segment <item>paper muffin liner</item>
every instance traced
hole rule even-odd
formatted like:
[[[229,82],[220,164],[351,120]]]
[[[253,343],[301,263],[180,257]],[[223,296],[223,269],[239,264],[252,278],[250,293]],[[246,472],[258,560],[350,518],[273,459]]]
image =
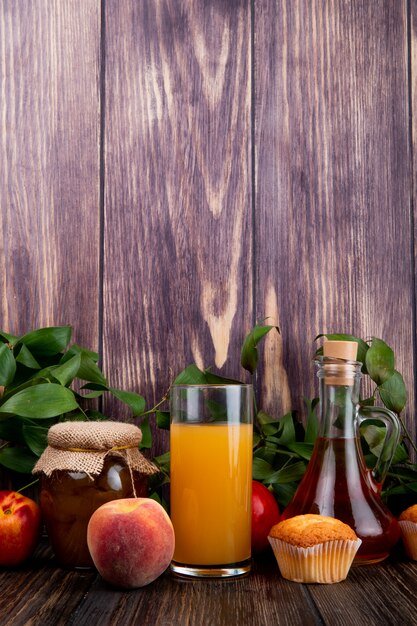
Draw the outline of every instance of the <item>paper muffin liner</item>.
[[[342,581],[346,578],[353,560],[362,542],[360,539],[354,540],[338,540],[325,542],[306,548],[295,546],[276,538],[268,537],[276,558],[282,576],[291,581],[303,583],[334,583]]]
[[[417,560],[417,523],[407,520],[399,521],[399,525],[401,529],[402,537],[405,549],[409,557],[414,560]]]

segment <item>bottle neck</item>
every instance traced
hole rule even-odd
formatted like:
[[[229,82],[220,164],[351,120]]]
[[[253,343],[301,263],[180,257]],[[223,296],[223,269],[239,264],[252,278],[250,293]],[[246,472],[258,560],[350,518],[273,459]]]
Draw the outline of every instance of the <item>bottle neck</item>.
[[[360,372],[360,365],[353,362],[348,363],[332,362],[324,359],[318,363],[318,376],[320,380],[320,408],[321,414],[320,437],[329,438],[354,438],[358,435],[356,427],[361,373]]]

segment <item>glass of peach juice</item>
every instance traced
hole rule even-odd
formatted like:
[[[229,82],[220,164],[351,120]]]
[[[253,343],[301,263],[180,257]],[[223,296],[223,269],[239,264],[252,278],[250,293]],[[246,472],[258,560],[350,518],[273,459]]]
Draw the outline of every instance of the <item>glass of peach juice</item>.
[[[248,384],[205,385],[173,385],[170,394],[171,425],[170,430],[170,491],[171,517],[175,533],[175,550],[170,570],[176,575],[183,577],[214,577],[219,578],[243,575],[249,573],[251,566],[251,511],[253,412],[253,387]]]

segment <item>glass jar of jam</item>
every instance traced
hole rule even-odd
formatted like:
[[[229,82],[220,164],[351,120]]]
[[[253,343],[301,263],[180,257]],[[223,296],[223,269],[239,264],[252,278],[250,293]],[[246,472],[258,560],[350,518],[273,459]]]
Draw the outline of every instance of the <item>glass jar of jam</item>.
[[[48,446],[33,471],[41,474],[40,505],[52,548],[59,563],[65,567],[84,568],[93,566],[87,543],[87,528],[90,517],[96,509],[110,500],[135,497],[146,497],[148,493],[148,476],[158,470],[155,466],[144,458],[137,447],[141,439],[141,430],[134,425],[115,422],[67,422],[51,427],[48,433]]]

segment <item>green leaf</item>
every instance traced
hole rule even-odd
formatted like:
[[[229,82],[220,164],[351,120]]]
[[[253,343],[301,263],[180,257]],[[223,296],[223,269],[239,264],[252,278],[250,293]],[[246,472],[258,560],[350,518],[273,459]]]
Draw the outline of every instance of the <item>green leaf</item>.
[[[407,464],[406,466],[402,465],[398,467],[391,466],[390,470],[387,475],[395,477],[399,479],[411,482],[417,481],[417,469],[415,465],[411,464]]]
[[[277,498],[278,502],[282,509],[288,505],[292,499],[299,484],[295,482],[294,483],[278,484],[279,483],[272,484],[273,490]]]
[[[27,425],[23,425],[23,435],[26,443],[30,449],[35,455],[39,457],[43,452],[47,445],[47,434],[49,429],[39,426]]]
[[[64,415],[58,416],[58,422],[69,421],[89,421],[90,416],[87,411],[78,410],[80,411],[73,411]],[[92,418],[96,420],[102,419],[99,417]],[[108,417],[102,418],[108,420]],[[44,421],[41,422],[44,424]]]
[[[94,383],[102,384],[106,386],[107,385],[107,381],[100,369],[96,363],[91,357],[87,351],[83,350],[79,353],[81,357],[81,363],[77,375],[78,378]]]
[[[33,377],[31,379],[22,384],[15,387],[8,387],[6,391],[0,400],[0,404],[4,404],[6,400],[22,390],[32,386],[37,385],[50,382],[46,379],[41,379]]]
[[[297,442],[293,443],[289,443],[288,446],[289,449],[308,461],[311,457],[313,451],[314,445],[313,443],[308,443]]]
[[[395,361],[394,354],[392,350],[385,342],[378,338],[372,337],[372,342],[366,354],[366,364],[367,370],[372,380],[376,382],[377,385],[381,385],[391,377],[394,373]]]
[[[255,457],[253,460],[252,473],[253,479],[262,481],[268,479],[274,472],[272,466],[261,458]]]
[[[74,343],[65,353],[62,357],[60,361],[61,364],[65,362],[77,354],[83,354],[87,356],[96,363],[98,362],[99,356],[97,352],[89,350],[80,346]]]
[[[168,430],[170,429],[170,412],[168,411],[156,411],[155,413],[156,417],[156,422],[157,426],[161,429]]]
[[[280,430],[277,439],[281,445],[287,445],[296,441],[295,431],[293,417],[293,413],[291,412],[283,416],[280,420]]]
[[[7,419],[0,421],[0,439],[13,443],[22,444],[25,442],[22,431],[22,423],[20,419],[14,416]]]
[[[253,458],[259,458],[265,461],[272,466],[272,463],[273,465],[276,454],[276,447],[272,447],[262,446],[255,450],[253,454]]]
[[[0,343],[0,385],[6,387],[10,384],[14,377],[16,370],[16,363],[12,351],[6,343]]]
[[[92,391],[89,393],[82,394],[80,393],[74,392],[75,397],[80,400],[85,399],[93,399],[101,397],[103,395],[104,391]],[[84,388],[85,387],[81,388],[84,389]]]
[[[358,345],[357,361],[362,362],[363,366],[361,371],[365,374],[367,373],[366,366],[366,357],[369,347],[367,343],[360,338],[354,336],[350,334],[340,333],[332,333],[328,334],[320,334],[314,339],[316,340],[322,337],[326,337],[328,340],[341,341],[355,341]],[[316,351],[316,355],[319,355],[323,353],[322,347]]]
[[[226,378],[213,373],[210,370],[206,369],[204,371],[205,379],[208,385],[209,384],[242,384],[241,381],[229,378]]]
[[[77,375],[81,365],[81,354],[77,354],[63,364],[56,366],[53,370],[53,375],[55,379],[59,381],[61,385],[65,386],[71,383]]]
[[[169,474],[170,470],[170,453],[169,451],[152,459],[161,470],[168,474]]]
[[[275,472],[267,478],[265,480],[266,483],[277,483],[281,484],[295,482],[293,481],[299,482],[303,476],[305,472],[306,467],[305,463],[300,461],[282,468]]]
[[[138,447],[141,449],[150,449],[152,445],[152,435],[148,416],[146,416],[140,424],[140,428],[142,432],[142,440]]]
[[[386,428],[381,426],[377,426],[374,424],[369,424],[361,426],[360,431],[361,435],[365,440],[368,445],[370,450],[374,456],[378,457],[381,451],[385,437],[386,432]]]
[[[360,431],[361,435],[366,442],[371,453],[378,458],[381,454],[384,444],[386,433],[386,428],[383,426],[378,426],[374,424],[366,424],[361,426]],[[391,462],[391,466],[403,462],[408,458],[408,454],[405,448],[402,444],[398,444]]]
[[[223,402],[219,402],[214,400],[208,400],[206,405],[210,415],[209,422],[225,422],[227,419],[227,407]]]
[[[146,404],[145,400],[142,396],[138,394],[133,392],[125,391],[113,388],[109,388],[109,391],[117,398],[121,401],[128,405],[132,412],[132,416],[134,417],[138,416],[144,412]]]
[[[175,379],[173,385],[203,384],[207,384],[207,379],[206,374],[199,369],[195,364],[191,364],[181,371]]]
[[[405,462],[408,458],[408,453],[405,447],[401,442],[400,444],[398,444],[394,454],[391,466],[396,465],[396,464]]]
[[[99,383],[87,383],[81,387],[82,390],[86,389],[93,390],[101,391],[102,392],[109,391],[109,387],[107,385]]]
[[[63,356],[60,361],[60,366],[65,364],[70,360],[77,356],[81,358],[80,366],[77,373],[77,377],[95,384],[103,385],[103,389],[108,390],[107,381],[97,363],[98,354],[97,353],[78,347],[80,346],[73,345]]]
[[[37,361],[33,356],[25,344],[20,344],[17,349],[17,356],[15,357],[17,362],[20,363],[26,367],[37,370],[41,369],[41,367]]]
[[[19,338],[16,343],[17,344],[23,343],[29,348],[30,352],[37,356],[50,356],[55,355],[64,350],[67,346],[71,338],[72,330],[70,326],[66,326],[62,327],[48,327],[35,330],[28,333]]]
[[[261,410],[257,413],[256,418],[257,423],[263,435],[266,436],[275,435],[280,429],[280,421],[267,414],[267,413]]]
[[[398,413],[402,411],[407,402],[407,390],[402,376],[396,369],[393,374],[382,384],[378,387],[378,391],[383,402],[388,409]]]
[[[291,451],[288,444],[281,446],[279,444],[279,440],[273,437],[268,437],[265,441],[265,451],[268,453],[262,457],[266,460],[272,463],[274,466],[279,467],[280,463],[288,460],[288,458],[296,459],[300,456],[296,453]],[[273,451],[274,456],[271,460],[269,454]]]
[[[252,374],[253,374],[256,369],[258,362],[258,356],[257,345],[263,337],[273,329],[276,329],[278,333],[280,332],[278,326],[265,325],[267,326],[256,325],[246,337],[241,350],[241,366]]]
[[[417,492],[417,482],[413,482],[397,486],[384,491],[384,495],[401,495],[413,493]]]
[[[278,449],[279,443],[280,443],[278,438],[273,435],[269,435],[265,437],[264,441],[265,445],[264,448],[269,454],[272,450],[275,453]],[[271,462],[273,461],[266,457],[261,457]]]
[[[34,466],[38,459],[39,458],[26,448],[14,447],[7,447],[0,450],[0,464],[9,469],[22,473],[30,474],[32,471]]]
[[[5,332],[6,331],[0,331],[0,340],[11,344],[13,347],[14,345],[18,339],[18,337]]]
[[[7,414],[13,414],[26,418],[43,419],[56,416],[73,410],[79,408],[72,391],[67,388],[57,384],[51,383],[38,385],[24,389],[11,397],[3,404],[0,407],[0,413]]]
[[[57,366],[53,364],[52,366],[46,367],[40,370],[34,372],[31,379],[35,384],[41,384],[42,380],[49,382],[54,382],[54,377],[53,373]]]
[[[304,439],[304,443],[314,443],[317,437],[319,429],[319,420],[315,410],[318,404],[319,400],[318,398],[315,398],[311,401],[304,397],[304,401],[307,409],[307,416],[306,429]]]
[[[360,400],[359,404],[364,407],[369,406],[375,406],[375,400],[374,396],[370,396],[370,397],[363,399]]]
[[[96,409],[87,409],[89,410],[85,411],[85,416],[82,412],[80,415],[80,420],[85,420],[87,415],[87,420],[94,420],[99,421],[108,420],[109,418],[105,415]],[[71,416],[71,419],[73,419],[73,416]]]

